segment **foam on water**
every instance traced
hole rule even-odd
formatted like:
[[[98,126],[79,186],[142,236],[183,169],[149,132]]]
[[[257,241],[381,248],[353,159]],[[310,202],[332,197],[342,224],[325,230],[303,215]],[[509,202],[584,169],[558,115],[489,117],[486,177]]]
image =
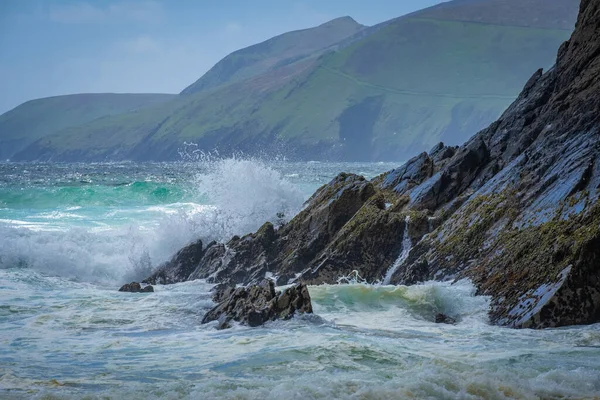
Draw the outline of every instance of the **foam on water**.
[[[347,284],[309,287],[316,315],[269,323],[260,329],[235,326],[230,330],[216,331],[213,324],[200,325],[203,314],[212,306],[209,284],[199,281],[156,287],[154,294],[117,293],[120,283],[147,275],[150,268],[167,259],[186,242],[198,238],[227,240],[231,235],[249,233],[281,212],[289,219],[315,189],[343,170],[373,177],[393,166],[380,164],[272,163],[240,159],[203,161],[194,164],[0,165],[0,398],[22,399],[107,398],[173,399],[192,398],[257,399],[394,399],[398,398],[439,399],[488,399],[592,398],[600,392],[600,325],[540,331],[505,329],[487,324],[488,297],[475,296],[474,286],[465,280],[454,284],[430,282],[414,286],[365,285],[357,274],[339,280]],[[431,322],[438,311],[457,318],[457,325],[442,325]],[[168,188],[170,195],[151,194],[160,188]],[[55,199],[47,193],[69,194]]]
[[[47,277],[22,269],[0,270],[0,392],[12,398],[134,398],[327,399],[446,398],[477,399],[590,398],[600,391],[600,331],[598,326],[541,331],[517,331],[486,325],[484,317],[488,299],[474,296],[473,286],[465,281],[452,285],[448,283],[428,283],[412,287],[370,286],[361,284],[316,286],[309,288],[317,316],[301,316],[289,321],[272,322],[261,328],[236,327],[225,331],[214,330],[214,324],[199,325],[202,315],[212,304],[209,291],[211,286],[201,281],[157,287],[154,294],[126,294],[88,284]],[[461,320],[454,326],[431,323],[431,312],[439,310],[453,314]]]
[[[114,284],[147,276],[152,268],[167,260],[179,249],[189,242],[198,238],[225,241],[237,234],[245,234],[257,230],[266,220],[275,221],[292,216],[299,210],[306,196],[284,178],[280,173],[262,162],[249,160],[228,159],[192,166],[199,170],[186,181],[179,184],[192,200],[204,202],[200,204],[193,201],[157,205],[127,200],[112,199],[105,186],[95,190],[96,194],[83,202],[80,195],[57,199],[55,203],[46,198],[48,191],[61,191],[53,186],[27,187],[27,195],[18,201],[18,207],[6,209],[6,213],[19,219],[3,219],[0,228],[0,268],[27,266],[43,272],[67,277],[79,280]],[[142,197],[154,191],[157,184],[145,185],[136,182],[130,185],[140,187]],[[13,188],[8,187],[3,192],[18,192]],[[86,187],[76,189],[87,193]],[[14,201],[3,201],[10,206]],[[59,210],[52,208],[61,205]]]

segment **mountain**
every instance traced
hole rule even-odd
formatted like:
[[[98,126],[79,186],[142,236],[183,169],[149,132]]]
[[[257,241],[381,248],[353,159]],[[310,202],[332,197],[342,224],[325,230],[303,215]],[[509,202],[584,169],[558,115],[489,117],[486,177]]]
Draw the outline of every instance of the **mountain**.
[[[244,62],[240,68],[230,68],[239,55],[217,66],[175,100],[141,112],[128,113],[64,130],[49,138],[41,139],[17,155],[16,159],[91,160],[177,160],[184,142],[193,142],[206,152],[217,148],[221,155],[243,152],[249,154],[284,155],[292,159],[367,160],[393,160],[404,159],[441,141],[456,145],[495,119],[515,98],[532,69],[552,66],[556,50],[572,31],[577,11],[577,0],[456,0],[372,27],[362,29],[346,19],[320,26],[340,26],[345,35],[356,28],[356,33],[333,45],[326,41],[319,54],[290,60],[286,49],[293,48],[296,55],[305,53],[297,49],[312,48],[315,35],[310,30],[273,39],[275,43],[285,42],[286,46],[266,45],[273,52],[264,52],[260,46],[240,52],[265,62]],[[300,42],[291,47],[289,38],[295,38]]]
[[[350,17],[343,17],[328,22],[314,28],[286,33],[257,44],[232,53],[220,61],[197,81],[182,91],[182,94],[187,95],[214,88],[222,85],[236,82],[259,75],[282,66],[294,63],[307,58],[316,57],[339,42],[359,32],[365,28]]]
[[[50,135],[68,127],[84,124],[98,118],[122,113],[157,104],[163,103],[174,98],[174,95],[162,94],[76,94],[44,98],[26,102],[0,116],[0,160],[8,159],[38,139]]]
[[[497,120],[459,147],[436,145],[430,152],[417,155],[405,164],[370,181],[357,175],[342,173],[314,194],[300,213],[277,230],[269,221],[255,233],[233,238],[226,244],[197,242],[188,246],[146,280],[150,283],[172,283],[193,278],[232,284],[259,282],[269,275],[283,285],[295,282],[310,284],[335,283],[339,277],[351,276],[368,281],[409,285],[431,280],[450,281],[471,278],[479,294],[491,297],[489,314],[491,323],[517,328],[544,328],[600,322],[600,0],[582,0],[576,29],[570,39],[560,46],[555,66],[545,73],[540,68],[527,81],[520,95]]]
[[[519,2],[508,0],[456,0],[449,2],[445,2],[418,13],[421,17],[428,18],[448,20],[477,22],[487,24],[512,25],[516,26],[552,29],[562,29],[571,30],[576,19],[579,2],[534,0],[523,0]],[[533,17],[531,14],[531,10],[539,10]]]

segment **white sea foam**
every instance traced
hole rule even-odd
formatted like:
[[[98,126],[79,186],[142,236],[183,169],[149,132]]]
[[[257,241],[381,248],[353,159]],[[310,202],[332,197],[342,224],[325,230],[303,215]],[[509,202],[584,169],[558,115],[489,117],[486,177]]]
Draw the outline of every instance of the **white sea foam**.
[[[167,259],[186,242],[199,237],[222,239],[252,231],[281,211],[291,217],[305,197],[265,163],[240,160],[228,160],[185,166],[191,190],[183,196],[170,196],[168,202],[146,193],[128,202],[79,198],[79,192],[71,193],[68,203],[80,208],[70,210],[54,201],[26,199],[36,206],[25,207],[20,200],[12,201],[11,210],[0,210],[0,341],[0,398],[29,399],[131,398],[156,399],[216,398],[233,399],[386,399],[407,398],[430,399],[488,399],[594,398],[600,391],[600,325],[546,330],[511,330],[488,324],[489,298],[476,296],[471,282],[443,283],[429,282],[411,287],[365,284],[357,273],[340,280],[348,284],[309,287],[316,315],[271,322],[257,329],[235,325],[231,330],[217,331],[212,324],[200,325],[203,314],[212,304],[208,283],[197,281],[155,287],[155,293],[134,294],[116,292],[117,284],[147,275],[149,267]],[[299,172],[301,178],[289,178],[311,192],[341,170],[358,170],[346,166],[323,164],[284,165],[285,175]],[[28,218],[31,213],[47,213],[46,206],[86,216],[87,220]],[[442,312],[458,320],[455,325],[434,324],[435,313]],[[85,168],[94,182],[102,181],[103,165]],[[171,177],[181,172],[180,166],[167,166]],[[141,166],[129,164],[118,169],[133,169]],[[144,181],[144,170],[133,180]],[[178,180],[171,189],[180,190]]]
[[[201,281],[165,286],[158,285],[154,294],[124,294],[90,285],[49,278],[25,270],[0,272],[3,289],[0,293],[0,326],[6,346],[3,356],[13,359],[10,365],[0,366],[0,398],[6,389],[12,398],[143,398],[310,399],[391,399],[396,398],[489,399],[591,398],[600,390],[599,345],[600,327],[578,327],[548,331],[510,330],[488,325],[483,317],[487,309],[487,299],[475,296],[472,284],[463,280],[456,284],[431,282],[411,287],[398,287],[356,284],[348,285],[324,285],[309,288],[315,312],[322,317],[297,317],[289,321],[272,322],[258,329],[235,325],[232,330],[216,331],[213,324],[199,325],[202,314],[212,305],[208,285]],[[454,326],[433,323],[429,313],[435,309],[451,313],[461,320]]]
[[[208,198],[208,204],[180,203],[123,208],[106,212],[99,216],[84,216],[84,209],[79,208],[77,214],[56,211],[39,213],[35,218],[38,222],[6,220],[10,223],[0,224],[0,268],[8,268],[16,265],[27,266],[43,272],[86,281],[112,283],[141,278],[148,274],[152,268],[167,260],[179,249],[191,241],[197,239],[226,241],[236,234],[242,235],[257,230],[266,220],[274,221],[283,214],[288,218],[294,215],[300,207],[304,198],[297,188],[288,182],[277,172],[262,162],[236,159],[214,161],[203,166],[202,171],[189,184],[193,186],[198,198]],[[74,227],[69,220],[86,220],[87,225]],[[48,219],[57,224],[47,224]]]

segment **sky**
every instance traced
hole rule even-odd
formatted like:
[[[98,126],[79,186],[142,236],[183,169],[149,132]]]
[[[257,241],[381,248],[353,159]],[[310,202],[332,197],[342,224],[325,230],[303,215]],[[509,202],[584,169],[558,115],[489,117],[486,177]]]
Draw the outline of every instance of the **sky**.
[[[78,0],[0,0],[0,114],[28,100],[56,95],[91,92],[134,93],[178,93],[197,79],[223,57],[234,51],[288,31],[312,27],[341,16],[350,16],[364,25],[373,25],[441,2],[441,0]]]

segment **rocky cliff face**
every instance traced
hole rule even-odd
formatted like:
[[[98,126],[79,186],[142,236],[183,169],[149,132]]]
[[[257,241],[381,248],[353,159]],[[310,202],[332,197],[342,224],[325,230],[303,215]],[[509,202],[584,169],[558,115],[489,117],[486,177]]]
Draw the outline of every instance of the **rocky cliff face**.
[[[595,322],[600,320],[600,206],[598,202],[600,177],[600,0],[582,1],[580,14],[575,33],[559,50],[556,66],[548,72],[537,71],[529,81],[517,101],[492,125],[472,138],[442,170],[411,191],[409,208],[436,210],[432,215],[446,220],[440,227],[423,238],[394,276],[393,282],[406,283],[430,279],[472,278],[482,294],[492,295],[493,301],[490,315],[493,322],[518,327],[545,327]],[[463,196],[469,196],[462,205],[452,207]]]
[[[500,325],[541,328],[600,321],[600,100],[600,0],[583,0],[576,29],[571,39],[560,47],[555,67],[544,74],[540,69],[529,80],[520,96],[498,120],[459,148],[437,145],[431,152],[418,155],[403,166],[369,182],[356,175],[342,174],[316,192],[302,212],[279,230],[268,222],[255,234],[234,238],[227,244],[213,244],[181,252],[147,282],[153,283],[167,276],[180,280],[202,278],[216,282],[243,283],[257,282],[266,276],[275,276],[279,284],[301,282],[310,284],[331,283],[352,273],[370,282],[387,281],[397,284],[410,284],[431,279],[442,280],[469,278],[477,285],[479,293],[492,296],[491,321]],[[189,265],[186,254],[201,255],[200,260]]]

